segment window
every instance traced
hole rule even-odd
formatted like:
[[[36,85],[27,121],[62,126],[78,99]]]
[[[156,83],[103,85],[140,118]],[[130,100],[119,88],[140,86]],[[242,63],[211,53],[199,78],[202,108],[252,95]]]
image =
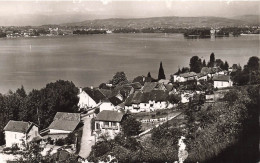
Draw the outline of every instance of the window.
[[[37,136],[37,131],[35,131],[35,136]]]
[[[96,129],[100,129],[100,124],[98,123],[96,123]]]
[[[105,127],[106,126],[109,126],[109,122],[104,122]]]
[[[117,126],[117,123],[116,122],[112,122],[112,126]]]

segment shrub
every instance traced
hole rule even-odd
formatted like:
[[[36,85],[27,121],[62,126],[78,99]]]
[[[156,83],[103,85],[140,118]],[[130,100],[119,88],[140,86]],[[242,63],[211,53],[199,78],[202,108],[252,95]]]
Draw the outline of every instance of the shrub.
[[[98,109],[97,107],[94,112],[96,114],[98,114],[100,111],[99,107]]]
[[[76,137],[75,137],[74,133],[69,133],[71,134],[67,134],[69,135],[65,138],[64,143],[70,145],[70,144],[74,144],[75,142]]]
[[[62,146],[65,144],[65,139],[57,139],[55,143],[55,145]]]

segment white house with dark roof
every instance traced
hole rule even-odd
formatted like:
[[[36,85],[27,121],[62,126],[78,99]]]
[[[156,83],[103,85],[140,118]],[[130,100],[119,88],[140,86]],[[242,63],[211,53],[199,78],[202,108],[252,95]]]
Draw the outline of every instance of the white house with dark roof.
[[[214,84],[214,88],[224,88],[231,87],[233,86],[233,82],[231,80],[229,75],[217,75],[219,76],[214,76],[213,78]]]
[[[186,72],[188,73],[184,73],[177,75],[173,75],[173,81],[176,82],[184,82],[192,80],[197,80],[197,73],[193,72]]]
[[[158,90],[153,90],[150,92],[140,92],[142,91],[136,92],[128,97],[125,102],[125,110],[128,110],[133,113],[144,112],[148,112],[153,111],[159,109],[166,109],[168,106],[168,101],[167,99],[169,95],[169,93],[168,91]]]
[[[107,99],[107,98],[104,94],[100,92],[100,90],[92,88],[87,88],[89,87],[81,89],[80,90],[80,91],[78,95],[79,99],[78,105],[81,110],[82,108],[88,110],[86,109],[97,107],[102,101]]]
[[[23,148],[23,142],[26,143],[30,142],[36,139],[37,138],[41,138],[40,134],[39,133],[38,125],[35,124],[31,122],[17,121],[10,120],[7,124],[4,129],[6,143],[6,147],[12,147],[12,145],[17,144],[17,145],[19,148]]]
[[[95,133],[98,137],[102,134],[106,133],[109,134],[110,137],[113,138],[121,131],[121,127],[120,124],[122,120],[124,114],[122,112],[116,111],[106,110],[102,110],[97,116],[95,120]]]
[[[74,131],[80,122],[81,121],[80,114],[81,113],[71,113],[61,112],[57,112],[53,120],[53,121],[48,128],[48,134],[68,134]]]

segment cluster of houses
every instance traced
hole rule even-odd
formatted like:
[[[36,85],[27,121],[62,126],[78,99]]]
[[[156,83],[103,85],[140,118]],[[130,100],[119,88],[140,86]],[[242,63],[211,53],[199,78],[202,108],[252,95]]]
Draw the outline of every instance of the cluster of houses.
[[[89,114],[96,114],[95,121],[94,134],[99,135],[103,133],[108,133],[112,138],[122,130],[120,124],[126,112],[136,113],[143,112],[151,112],[162,109],[167,109],[175,107],[179,103],[170,103],[169,96],[173,94],[177,95],[181,98],[180,103],[187,103],[196,94],[205,94],[205,90],[201,89],[200,88],[201,83],[209,81],[213,82],[214,88],[225,88],[232,87],[233,83],[230,78],[229,73],[235,70],[231,69],[227,71],[215,67],[211,68],[207,67],[203,67],[200,73],[191,72],[173,75],[172,81],[163,79],[158,81],[153,80],[151,77],[139,76],[135,78],[132,82],[125,84],[114,86],[106,83],[104,87],[94,88],[92,87],[80,88],[78,96],[79,100],[78,106],[82,112],[82,109]],[[59,138],[65,137],[70,133],[74,131],[81,122],[81,118],[80,113],[71,113],[57,112],[52,122],[48,128],[43,130],[40,133],[37,125],[31,122],[13,121],[9,121],[5,128],[4,127],[6,142],[6,146],[10,148],[13,144],[17,144],[20,148],[23,142],[30,142],[42,138],[42,135],[48,135],[48,137]],[[180,89],[180,85],[185,87],[185,83],[190,81],[193,81],[197,86],[195,90],[184,89]],[[214,95],[210,94],[206,94],[206,99],[214,99]]]
[[[49,137],[55,140],[62,138],[67,138],[68,134],[73,132],[78,127],[81,122],[81,118],[80,113],[75,113],[57,112],[52,122],[49,127],[41,131],[39,131],[39,126],[36,124],[32,122],[16,121],[10,120],[5,127],[4,130],[5,133],[6,147],[13,147],[13,145],[16,145],[21,149],[25,148],[25,145],[31,142],[38,142],[43,139],[47,139]]]

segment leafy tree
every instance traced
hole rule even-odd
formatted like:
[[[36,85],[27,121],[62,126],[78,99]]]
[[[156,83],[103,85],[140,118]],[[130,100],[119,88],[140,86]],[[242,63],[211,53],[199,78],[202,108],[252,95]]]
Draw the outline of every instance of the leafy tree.
[[[111,89],[111,87],[107,86],[107,84],[106,83],[102,83],[99,85],[99,89]]]
[[[40,147],[39,144],[35,143],[30,143],[27,147],[25,144],[26,149],[25,152],[22,153],[22,158],[21,156],[18,160],[19,162],[23,162],[34,163],[41,162],[45,159],[44,158],[41,153],[43,150],[44,149]]]
[[[221,67],[219,68],[223,69],[224,63],[221,59],[216,59],[215,63],[216,65],[216,67]]]
[[[112,78],[111,82],[113,85],[117,85],[122,82],[128,81],[126,76],[124,72],[118,72],[113,76],[113,80]]]
[[[162,62],[160,62],[160,64],[158,76],[158,80],[165,79],[166,79],[164,72],[163,65],[162,67]]]
[[[225,61],[223,69],[228,71],[229,67],[229,65],[227,61]]]
[[[96,108],[94,111],[95,114],[98,114],[100,112],[100,108]]]
[[[239,71],[239,70],[233,73],[232,71],[231,75],[233,79],[235,84],[240,85],[246,85],[249,81],[249,74],[243,71]]]
[[[190,60],[190,65],[189,63],[190,67],[190,71],[198,73],[201,71],[202,66],[201,59],[197,56],[193,56]]]
[[[137,121],[132,115],[126,115],[123,120],[121,126],[122,126],[122,130],[124,134],[128,137],[132,136],[137,135],[141,132],[141,122]]]
[[[25,90],[24,89],[23,84],[20,89],[19,87],[16,91],[17,94],[23,98],[25,98],[27,95]]]
[[[191,70],[187,67],[183,67],[181,71],[181,73],[186,73],[190,71]]]
[[[168,96],[168,101],[173,104],[176,104],[180,102],[181,101],[181,97],[179,95],[175,94],[172,94]]]
[[[151,139],[154,145],[159,146],[157,147],[162,147],[168,144],[169,142],[172,145],[177,145],[178,140],[181,136],[181,131],[177,128],[168,128],[167,125],[164,124],[158,127],[153,129],[152,132]]]
[[[52,121],[54,116],[55,116],[56,112],[77,112],[78,110],[77,103],[78,105],[78,100],[79,100],[77,96],[78,92],[78,89],[72,82],[60,80],[53,83],[50,83],[46,85],[46,87],[40,90],[32,90],[25,99],[21,108],[22,108],[19,117],[20,115],[21,120],[27,121],[31,121],[39,125],[41,130],[42,129],[48,127]]]
[[[246,66],[246,71],[255,71],[259,70],[260,67],[259,62],[259,58],[255,56],[251,57],[250,57]]]

